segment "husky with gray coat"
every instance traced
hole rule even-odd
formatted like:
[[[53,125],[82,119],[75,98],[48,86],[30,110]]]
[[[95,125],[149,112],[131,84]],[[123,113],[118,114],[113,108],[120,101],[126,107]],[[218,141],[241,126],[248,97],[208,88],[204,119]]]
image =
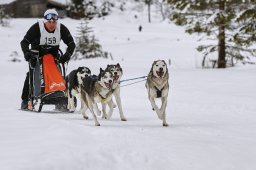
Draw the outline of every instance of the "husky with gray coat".
[[[121,100],[120,93],[120,81],[123,74],[123,71],[119,63],[112,65],[107,65],[107,68],[104,70],[111,72],[113,76],[113,83],[112,88],[113,94],[115,97],[116,102],[119,110],[120,117],[122,121],[126,121],[127,120],[124,115],[123,112]],[[115,105],[111,97],[111,100],[107,103],[102,103],[102,110],[103,114],[102,117],[108,119],[110,119],[112,115],[113,111],[113,107],[115,107]],[[108,104],[110,110],[108,114],[106,114],[106,105]]]
[[[83,80],[83,84],[81,92],[81,99],[83,108],[81,108],[81,114],[82,112],[84,118],[88,120],[88,116],[86,114],[86,110],[89,109],[93,116],[95,122],[95,126],[100,126],[100,125],[95,114],[94,110],[98,102],[99,103],[108,103],[111,99],[113,91],[112,90],[113,76],[111,72],[107,71],[104,70],[100,68],[100,72],[98,76],[93,76],[85,77]]]
[[[155,112],[156,110],[157,115],[160,120],[163,120],[163,126],[168,126],[167,122],[166,121],[166,114],[167,100],[169,89],[169,82],[168,84],[169,76],[168,69],[165,61],[163,60],[158,60],[153,62],[152,66],[147,78],[146,82],[146,86],[148,93],[148,97],[152,107]],[[161,108],[159,108],[156,104],[155,100],[156,98],[160,98],[161,100]]]
[[[66,76],[67,88],[68,104],[67,108],[70,112],[74,112],[76,108],[76,96],[80,97],[81,89],[83,82],[83,78],[88,77],[86,76],[91,76],[91,70],[87,67],[80,67],[70,72],[68,76]]]

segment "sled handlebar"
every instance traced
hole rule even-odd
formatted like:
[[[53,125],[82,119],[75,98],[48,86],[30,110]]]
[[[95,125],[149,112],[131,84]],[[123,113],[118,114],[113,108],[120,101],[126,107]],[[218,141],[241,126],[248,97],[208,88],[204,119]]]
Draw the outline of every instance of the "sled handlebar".
[[[33,55],[34,57],[38,57],[42,58],[44,56],[39,56],[39,50],[37,50],[31,49],[30,51]],[[55,47],[52,46],[46,46],[44,45],[39,47],[45,50],[50,50],[50,49]],[[63,54],[62,50],[58,48],[58,54],[59,54],[58,58],[57,58],[59,61],[59,56],[63,56]],[[58,56],[55,56],[53,57],[57,57]]]

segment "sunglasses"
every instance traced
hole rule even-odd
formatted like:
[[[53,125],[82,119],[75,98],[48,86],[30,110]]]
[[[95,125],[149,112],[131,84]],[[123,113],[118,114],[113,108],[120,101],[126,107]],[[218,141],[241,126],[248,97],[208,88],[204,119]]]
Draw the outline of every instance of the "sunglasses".
[[[46,15],[45,14],[44,19],[49,20],[58,20],[59,18],[59,16],[55,14],[50,13]]]

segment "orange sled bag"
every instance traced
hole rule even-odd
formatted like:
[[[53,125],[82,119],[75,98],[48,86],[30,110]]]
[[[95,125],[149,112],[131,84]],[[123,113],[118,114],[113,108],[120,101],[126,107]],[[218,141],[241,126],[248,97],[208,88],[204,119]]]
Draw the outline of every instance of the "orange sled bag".
[[[46,54],[43,58],[43,71],[45,87],[45,92],[43,93],[47,93],[62,90],[60,91],[65,91],[66,89],[65,81],[58,68],[54,60],[54,58],[52,54]]]

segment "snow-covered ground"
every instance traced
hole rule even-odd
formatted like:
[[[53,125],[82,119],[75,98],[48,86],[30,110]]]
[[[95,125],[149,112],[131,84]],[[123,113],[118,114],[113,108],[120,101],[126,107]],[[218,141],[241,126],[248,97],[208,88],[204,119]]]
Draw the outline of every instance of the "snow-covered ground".
[[[256,66],[241,66],[234,68],[215,70],[198,68],[200,64],[199,55],[194,49],[198,43],[195,37],[184,34],[183,30],[167,22],[160,22],[155,19],[149,25],[145,17],[134,18],[134,13],[130,12],[129,14],[117,14],[103,19],[96,19],[91,22],[96,36],[100,41],[104,49],[112,53],[114,60],[108,59],[94,59],[69,62],[68,72],[79,66],[87,66],[91,68],[94,74],[98,74],[100,67],[105,68],[107,64],[120,63],[124,71],[123,79],[138,77],[147,75],[154,60],[163,58],[168,63],[170,58],[172,64],[169,68],[170,78],[170,90],[167,108],[167,120],[170,126],[164,128],[153,111],[148,100],[144,82],[120,88],[124,113],[128,121],[124,122],[120,121],[117,108],[110,121],[99,118],[100,127],[95,127],[91,115],[89,120],[84,120],[78,111],[72,114],[52,112],[53,106],[44,107],[42,113],[19,111],[21,90],[27,69],[27,64],[23,59],[19,43],[30,26],[34,23],[37,19],[12,19],[10,28],[0,27],[0,75],[1,79],[0,126],[0,170],[7,170],[121,170],[217,170],[254,170],[256,166],[255,158],[256,154],[256,104]],[[75,37],[76,28],[79,24],[79,20],[63,19],[62,21],[70,30]],[[12,51],[17,51],[23,62],[17,63],[10,62]],[[137,31],[140,24],[143,28],[142,32]],[[63,51],[66,47],[62,45]]]

